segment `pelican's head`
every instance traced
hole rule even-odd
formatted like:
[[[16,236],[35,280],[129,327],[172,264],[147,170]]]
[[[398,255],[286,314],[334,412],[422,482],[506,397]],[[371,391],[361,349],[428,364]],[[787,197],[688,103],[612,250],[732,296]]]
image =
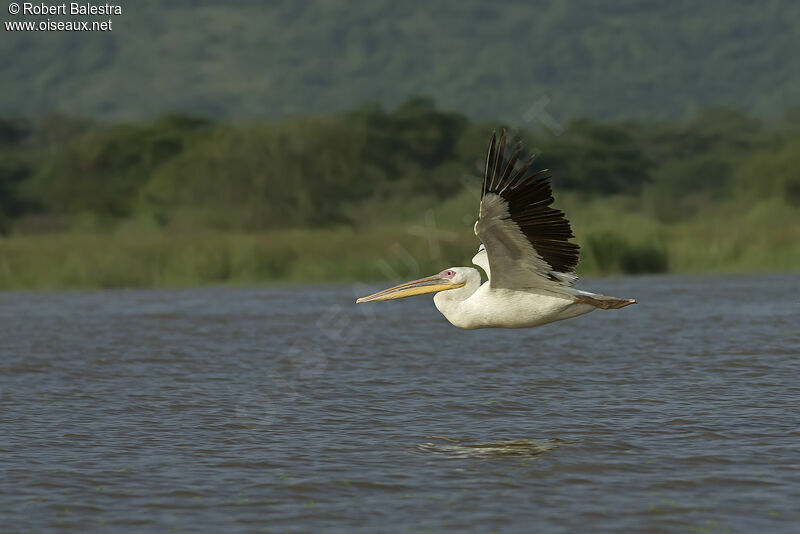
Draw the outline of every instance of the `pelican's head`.
[[[475,269],[459,267],[452,267],[435,275],[428,277],[401,284],[365,297],[359,298],[356,303],[398,299],[418,295],[456,289],[463,287],[467,284],[469,275],[468,271],[473,271]]]

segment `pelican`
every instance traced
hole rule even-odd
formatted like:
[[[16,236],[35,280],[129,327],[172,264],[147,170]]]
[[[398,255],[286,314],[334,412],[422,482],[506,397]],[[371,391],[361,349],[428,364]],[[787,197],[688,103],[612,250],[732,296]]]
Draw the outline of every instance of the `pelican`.
[[[579,255],[579,246],[569,241],[574,236],[569,222],[562,211],[552,208],[553,198],[547,169],[532,172],[533,156],[517,168],[517,162],[522,151],[522,141],[518,143],[510,155],[506,156],[506,135],[503,131],[498,142],[496,134],[492,135],[486,160],[478,219],[474,226],[475,233],[482,242],[472,262],[485,272],[488,280],[483,283],[480,271],[470,267],[450,267],[435,275],[405,283],[358,299],[357,303],[392,300],[434,292],[434,304],[450,323],[461,329],[496,328],[522,328],[533,327],[582,315],[598,309],[618,309],[637,302],[633,299],[616,298],[580,290],[573,287],[578,278],[575,271]]]

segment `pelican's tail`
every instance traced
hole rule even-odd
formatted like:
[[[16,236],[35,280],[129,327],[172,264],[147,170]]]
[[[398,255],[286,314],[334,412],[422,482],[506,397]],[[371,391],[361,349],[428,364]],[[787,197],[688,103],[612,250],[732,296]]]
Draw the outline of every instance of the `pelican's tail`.
[[[630,299],[620,298],[585,292],[580,292],[575,298],[575,303],[583,303],[592,305],[600,309],[619,309],[638,302],[634,299]]]

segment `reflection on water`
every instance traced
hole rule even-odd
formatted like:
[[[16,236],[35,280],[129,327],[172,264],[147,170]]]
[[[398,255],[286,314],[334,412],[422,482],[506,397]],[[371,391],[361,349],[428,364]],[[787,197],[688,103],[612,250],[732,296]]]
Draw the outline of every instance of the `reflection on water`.
[[[797,532],[800,496],[800,278],[793,276],[665,278],[593,280],[585,286],[603,293],[637,297],[638,306],[593,314],[531,330],[462,332],[445,322],[428,297],[356,307],[352,300],[372,288],[223,288],[194,290],[0,294],[0,531],[110,531],[321,532],[447,531],[468,532]]]
[[[427,436],[437,441],[421,443],[416,446],[420,451],[444,456],[450,458],[495,458],[512,457],[532,458],[546,452],[551,451],[568,442],[557,439],[525,439],[480,443],[464,443],[459,440],[437,436]]]

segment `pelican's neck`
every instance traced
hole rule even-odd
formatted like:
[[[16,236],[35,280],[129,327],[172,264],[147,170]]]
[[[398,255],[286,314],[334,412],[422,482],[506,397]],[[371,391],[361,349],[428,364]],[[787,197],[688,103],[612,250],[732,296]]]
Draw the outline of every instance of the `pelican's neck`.
[[[446,290],[439,292],[434,295],[434,303],[438,310],[453,324],[453,317],[458,316],[458,310],[465,301],[477,291],[481,284],[481,274],[475,269],[470,268],[466,274],[466,282],[464,286],[457,289]]]

